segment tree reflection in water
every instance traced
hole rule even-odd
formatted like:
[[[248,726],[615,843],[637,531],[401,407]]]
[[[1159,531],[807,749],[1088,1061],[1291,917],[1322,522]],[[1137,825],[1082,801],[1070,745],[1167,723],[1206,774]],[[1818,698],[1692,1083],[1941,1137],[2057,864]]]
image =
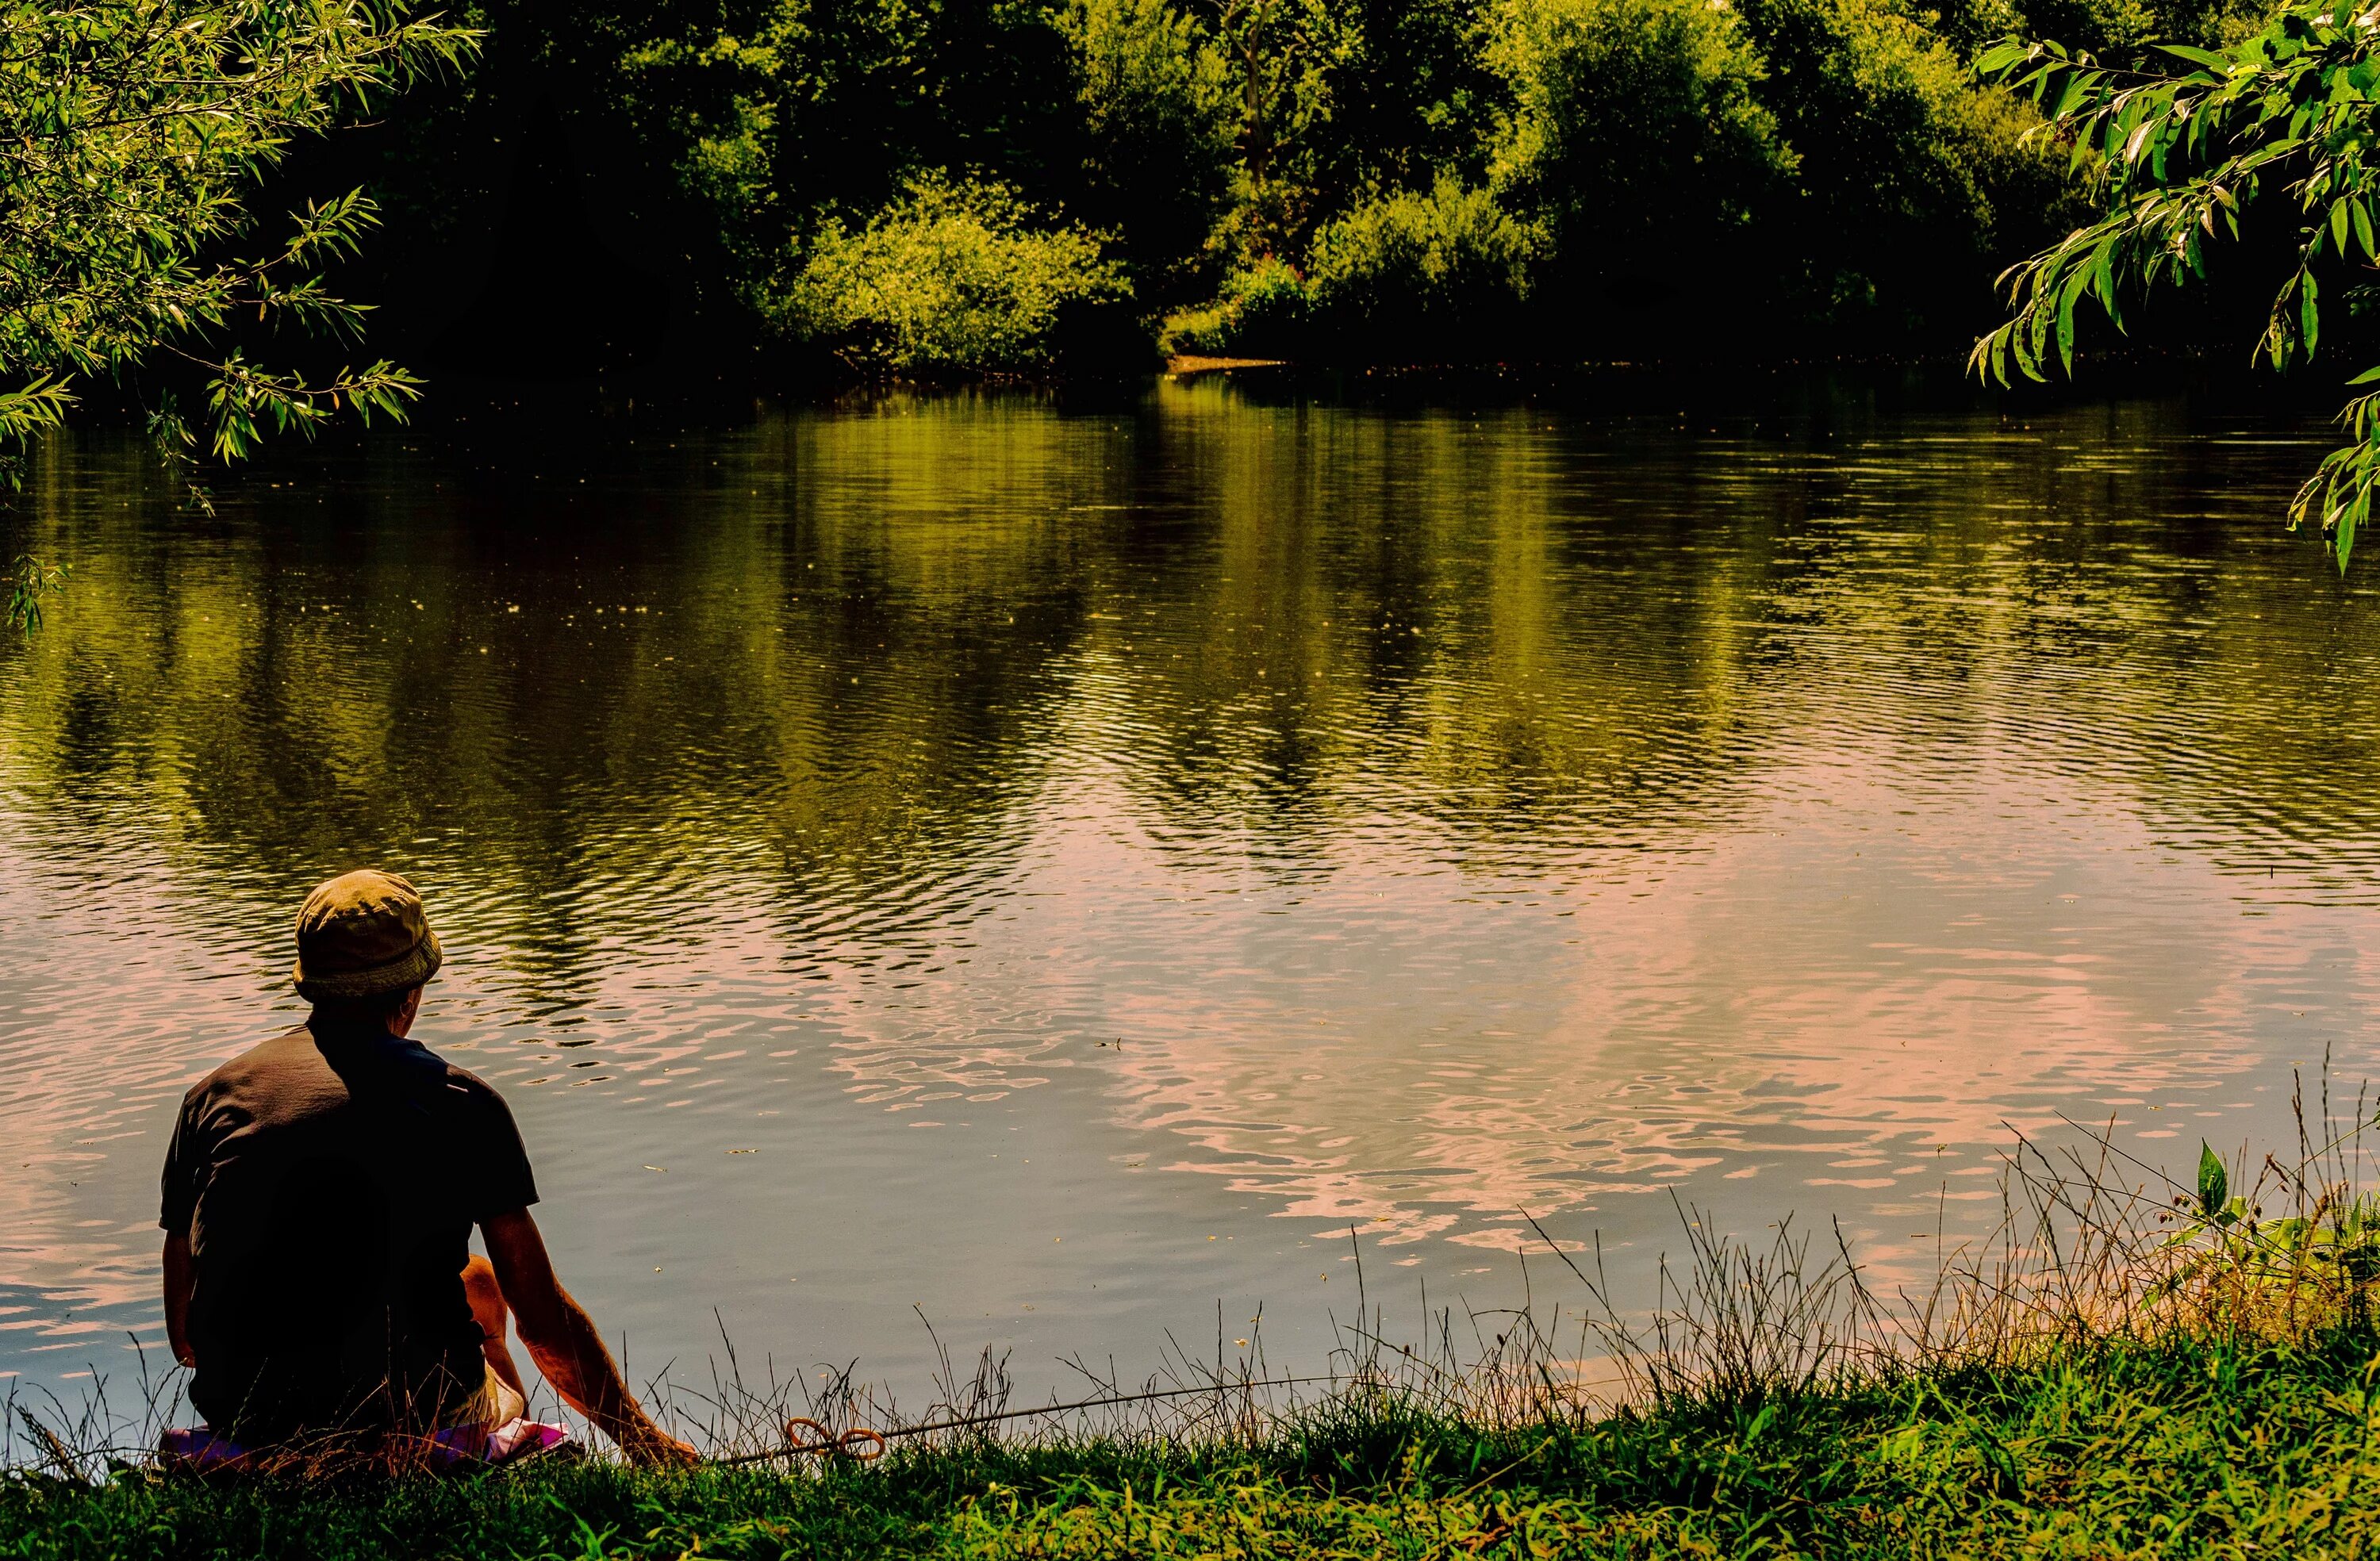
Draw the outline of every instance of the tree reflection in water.
[[[1220,384],[1165,385],[1137,405],[1082,413],[1025,396],[895,401],[683,435],[629,417],[290,456],[188,516],[135,442],[59,441],[34,474],[35,545],[78,567],[42,636],[0,653],[0,1105],[26,1148],[0,1196],[0,1282],[139,1313],[150,1283],[143,1218],[164,1105],[201,1068],[254,1036],[277,986],[290,908],[327,871],[375,861],[424,882],[455,955],[435,1036],[509,1090],[537,1142],[568,1142],[548,1194],[632,1203],[589,1236],[598,1306],[635,1305],[674,1349],[715,1299],[789,1305],[740,1265],[749,1230],[795,1218],[771,1148],[834,1168],[799,1184],[853,1243],[847,1283],[812,1274],[804,1295],[850,1319],[940,1282],[900,1251],[983,1242],[951,1304],[1032,1293],[1063,1259],[1044,1226],[1089,1222],[1106,1311],[1050,1307],[1041,1321],[1148,1339],[1226,1278],[1150,1244],[1166,1222],[1292,1212],[1308,1234],[1352,1220],[1442,1265],[1517,1240],[1516,1210],[1649,1232],[1668,1212],[1631,1192],[1754,1180],[1753,1222],[1791,1207],[1844,1213],[1892,1253],[1940,1195],[1980,1193],[2003,1120],[2137,1111],[2180,1089],[2230,1131],[2274,1065],[2362,1032],[2374,996],[2350,937],[2380,862],[2353,809],[2374,778],[2371,597],[2274,524],[2320,430],[2207,435],[2168,408],[1676,427],[1511,408],[1415,414],[1253,401]],[[1026,1128],[1052,1180],[1024,1180],[1006,1127]],[[650,1256],[681,1235],[693,1256],[649,1290]],[[673,1151],[735,1168],[660,1181]]]

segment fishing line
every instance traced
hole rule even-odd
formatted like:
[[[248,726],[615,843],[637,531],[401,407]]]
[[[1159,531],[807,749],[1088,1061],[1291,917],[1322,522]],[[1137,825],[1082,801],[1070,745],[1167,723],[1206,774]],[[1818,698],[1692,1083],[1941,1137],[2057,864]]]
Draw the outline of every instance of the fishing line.
[[[1026,1418],[1182,1397],[1227,1394],[1255,1389],[1345,1382],[1351,1386],[1361,1385],[1365,1379],[1325,1375],[1267,1379],[1146,1392],[931,1422],[881,1432],[856,1426],[837,1435],[815,1420],[798,1416],[784,1422],[785,1446],[778,1449],[705,1460],[715,1466],[745,1465],[796,1455],[846,1456],[864,1462],[880,1457],[893,1439]],[[817,1439],[806,1441],[799,1428],[807,1428]]]

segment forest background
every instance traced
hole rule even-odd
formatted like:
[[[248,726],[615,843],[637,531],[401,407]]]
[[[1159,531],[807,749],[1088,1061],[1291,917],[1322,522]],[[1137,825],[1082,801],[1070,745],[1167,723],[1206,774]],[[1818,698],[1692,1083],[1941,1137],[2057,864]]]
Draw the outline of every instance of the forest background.
[[[1993,277],[2092,214],[2091,172],[2023,99],[1972,68],[1978,50],[2011,34],[2119,54],[2154,40],[2222,45],[2252,32],[2263,10],[2248,0],[1960,0],[1942,11],[1907,0],[476,0],[444,18],[485,30],[478,54],[376,104],[368,125],[297,147],[254,209],[292,209],[302,195],[361,186],[383,225],[335,277],[340,294],[376,302],[370,344],[423,370],[806,381],[847,373],[1150,368],[1162,351],[1369,365],[1963,351],[2000,317]],[[2270,291],[2236,300],[2251,338]]]

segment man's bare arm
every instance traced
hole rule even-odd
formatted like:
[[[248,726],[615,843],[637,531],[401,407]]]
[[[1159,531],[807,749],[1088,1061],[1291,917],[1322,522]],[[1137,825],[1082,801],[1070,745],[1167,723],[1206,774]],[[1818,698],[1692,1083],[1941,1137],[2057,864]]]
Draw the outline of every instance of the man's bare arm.
[[[638,1461],[694,1461],[694,1449],[666,1434],[649,1418],[628,1390],[589,1314],[560,1285],[540,1233],[528,1211],[522,1208],[481,1222],[489,1259],[521,1339],[548,1382],[575,1409]]]
[[[196,1356],[188,1334],[188,1315],[195,1282],[195,1262],[188,1235],[175,1232],[165,1238],[163,1259],[163,1292],[169,1347],[174,1359],[184,1366],[196,1366]]]

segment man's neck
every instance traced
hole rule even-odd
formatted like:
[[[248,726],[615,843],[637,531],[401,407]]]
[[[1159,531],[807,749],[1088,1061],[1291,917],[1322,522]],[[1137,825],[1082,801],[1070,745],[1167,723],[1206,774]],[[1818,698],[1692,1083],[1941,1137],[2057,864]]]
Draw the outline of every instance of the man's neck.
[[[307,1026],[319,1041],[377,1044],[404,1040],[410,1024],[401,1027],[387,1021],[327,1014],[318,1010],[309,1016]]]

